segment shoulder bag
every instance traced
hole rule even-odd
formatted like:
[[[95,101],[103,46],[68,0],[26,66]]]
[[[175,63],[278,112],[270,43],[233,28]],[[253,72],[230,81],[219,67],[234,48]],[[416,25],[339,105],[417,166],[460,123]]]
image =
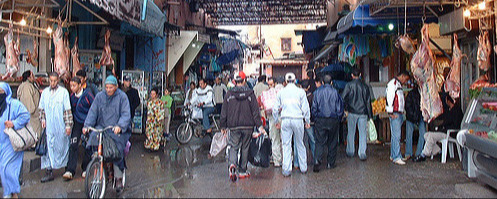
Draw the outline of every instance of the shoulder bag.
[[[4,131],[9,137],[12,146],[15,152],[16,151],[23,151],[30,148],[31,147],[38,141],[38,138],[29,124],[18,130],[16,130],[13,128],[5,128]],[[10,121],[10,106],[9,104],[8,120]]]

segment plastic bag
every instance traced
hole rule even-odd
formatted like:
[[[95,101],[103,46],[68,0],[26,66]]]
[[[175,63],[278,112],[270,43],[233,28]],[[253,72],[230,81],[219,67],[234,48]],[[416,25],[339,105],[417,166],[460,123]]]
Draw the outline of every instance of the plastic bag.
[[[202,119],[203,117],[203,113],[201,108],[195,106],[195,107],[192,108],[192,118],[195,119]]]
[[[249,155],[248,159],[251,164],[255,166],[260,167],[266,168],[270,166],[271,147],[271,143],[267,135],[261,135],[256,138],[252,138],[249,150]]]
[[[35,149],[35,154],[41,156],[42,156],[46,155],[47,151],[47,142],[46,133],[46,129],[43,129],[43,131],[40,138],[37,143]]]
[[[215,156],[227,146],[228,138],[227,139],[227,134],[224,134],[220,132],[218,132],[213,136],[212,140],[209,154],[213,157]]]
[[[368,129],[368,139],[371,141],[376,141],[377,139],[377,133],[375,125],[373,120],[371,119],[370,118],[367,125]]]
[[[103,153],[104,161],[109,162],[113,162],[121,160],[123,156],[122,155],[121,151],[120,151],[112,138],[104,132],[104,133],[100,134],[103,135],[102,141],[103,149]]]

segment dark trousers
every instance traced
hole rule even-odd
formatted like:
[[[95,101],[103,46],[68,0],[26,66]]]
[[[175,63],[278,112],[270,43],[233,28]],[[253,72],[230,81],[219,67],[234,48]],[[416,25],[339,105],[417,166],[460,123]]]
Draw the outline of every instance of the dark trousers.
[[[222,104],[221,102],[220,104],[216,104],[215,107],[215,114],[221,114]]]
[[[70,172],[74,175],[75,173],[78,160],[78,155],[79,143],[81,139],[82,131],[84,124],[74,121],[74,124],[72,129],[70,142],[69,153],[69,157],[67,165],[66,170]],[[86,167],[90,160],[91,156],[91,150],[85,150],[83,161],[81,167],[84,172],[86,168]]]
[[[315,124],[315,137],[316,143],[315,154],[316,156],[314,164],[318,164],[322,162],[322,157],[325,149],[327,148],[328,152],[327,159],[328,165],[334,165],[336,160],[337,146],[338,142],[337,139],[340,122],[338,119],[328,118],[317,118]]]
[[[229,154],[228,161],[229,165],[236,165],[237,167],[238,172],[246,172],[247,168],[249,148],[251,141],[252,134],[253,130],[247,129],[249,130],[231,130],[229,134],[229,139],[228,143],[229,147]],[[238,159],[238,152],[240,148],[240,159]]]

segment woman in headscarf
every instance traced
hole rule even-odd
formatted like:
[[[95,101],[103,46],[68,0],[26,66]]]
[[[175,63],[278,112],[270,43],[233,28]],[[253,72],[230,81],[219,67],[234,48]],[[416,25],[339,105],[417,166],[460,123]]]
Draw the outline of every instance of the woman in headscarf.
[[[164,103],[163,101],[159,99],[158,94],[158,88],[153,88],[150,93],[150,98],[147,104],[147,112],[146,135],[146,139],[144,144],[146,149],[149,149],[153,151],[158,151],[162,140],[162,134],[163,134],[165,110]]]
[[[3,198],[17,198],[20,191],[19,177],[23,158],[23,151],[15,152],[11,144],[8,135],[4,133],[5,128],[13,128],[16,130],[20,129],[26,126],[30,119],[30,115],[25,106],[19,101],[15,99],[12,99],[12,92],[10,86],[4,82],[0,82],[0,175],[3,188]]]

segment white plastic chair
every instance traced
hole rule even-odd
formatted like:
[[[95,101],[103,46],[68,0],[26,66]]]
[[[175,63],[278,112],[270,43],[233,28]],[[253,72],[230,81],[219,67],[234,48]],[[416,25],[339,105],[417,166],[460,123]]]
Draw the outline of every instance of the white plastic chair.
[[[452,138],[450,135],[451,133],[455,133],[459,132],[459,130],[451,129],[450,128],[447,132],[446,138],[440,141],[442,145],[442,148],[441,163],[446,163],[447,153],[447,147],[449,150],[449,154],[451,158],[454,158],[454,144],[456,145],[458,153],[459,159],[461,162],[462,160],[462,156],[460,146],[456,139]],[[433,155],[432,154],[431,159],[433,159]]]

